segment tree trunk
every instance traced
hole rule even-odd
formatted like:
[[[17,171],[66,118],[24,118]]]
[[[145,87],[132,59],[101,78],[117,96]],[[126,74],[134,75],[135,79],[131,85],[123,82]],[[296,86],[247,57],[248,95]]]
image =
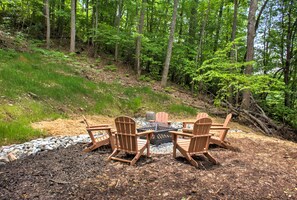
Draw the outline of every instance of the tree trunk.
[[[194,0],[191,5],[192,5],[191,8],[191,13],[189,23],[189,31],[188,35],[189,35],[187,43],[192,45],[196,44],[196,38],[197,30],[196,32],[197,22],[197,12],[198,2],[199,4],[198,0]],[[182,22],[182,17],[181,20]]]
[[[256,20],[255,19],[255,15],[256,13],[258,0],[251,0],[250,3],[249,13],[248,18],[248,28],[247,39],[247,50],[246,61],[249,62],[253,60],[254,56],[254,46],[255,28],[255,24]],[[250,106],[251,99],[251,94],[249,90],[244,90],[243,93],[243,97],[241,105],[242,109],[244,109],[249,110]],[[249,65],[245,67],[245,69],[244,73],[247,75],[252,75],[253,70],[253,66],[251,65]]]
[[[141,41],[143,32],[144,20],[145,12],[147,1],[148,0],[142,0],[142,3],[140,15],[138,29],[138,35],[136,41],[136,57],[135,63],[137,75],[138,78],[141,74],[141,65],[140,61],[141,49]]]
[[[222,21],[223,10],[224,4],[224,0],[221,0],[219,11],[218,19],[217,23],[217,27],[214,40],[214,52],[216,52],[218,48],[218,44],[220,33]]]
[[[95,40],[97,37],[98,26],[99,14],[99,3],[100,2],[96,1],[95,6],[93,3],[93,35],[92,39],[93,51],[94,51],[93,53],[93,57],[96,58],[97,58],[98,50],[98,45],[96,41]],[[94,0],[93,1],[94,3]]]
[[[50,47],[50,17],[49,4],[49,0],[45,0],[45,10],[46,16],[45,14],[46,20],[46,48],[49,49]]]
[[[210,9],[210,1],[212,0],[208,0],[208,7],[206,12],[204,16],[204,20],[203,20],[200,33],[200,37],[198,46],[197,50],[196,59],[197,67],[201,65],[203,61],[203,46],[204,34],[206,27],[207,22],[208,20]]]
[[[64,31],[63,32],[64,26],[64,18],[63,16],[59,16],[58,25],[58,34],[60,37],[60,45],[62,42]],[[61,0],[60,9],[60,10],[64,12],[65,8],[65,0]]]
[[[164,65],[164,67],[162,76],[161,85],[162,87],[166,87],[168,74],[172,51],[174,36],[176,22],[177,14],[178,0],[174,0],[174,7],[172,17],[172,19],[170,33],[168,44],[166,59]]]
[[[86,0],[85,6],[86,8],[85,7],[86,11],[86,19],[84,20],[86,20],[85,24],[86,22],[85,28],[87,33],[88,33],[89,21],[89,0]]]
[[[234,6],[233,21],[232,25],[231,42],[233,42],[234,41],[236,37],[237,27],[237,22],[238,10],[239,4],[238,0],[234,0]],[[237,62],[236,47],[235,43],[234,45],[233,43],[232,48],[230,54],[231,61],[233,62]],[[233,96],[234,91],[234,87],[230,87],[229,90],[229,95],[228,99],[229,103],[233,104],[234,102],[234,94]],[[235,94],[237,94],[235,98],[235,102],[238,103],[238,93]]]
[[[293,23],[292,19],[293,21],[293,17],[292,15],[294,11],[293,10],[293,0],[291,0],[288,6],[289,6],[289,10],[287,14],[288,18],[287,30],[286,37],[285,46],[286,44],[286,54],[284,70],[284,82],[286,86],[284,103],[286,107],[292,108],[292,104],[291,93],[293,88],[290,87],[290,78],[291,80],[290,73],[291,63],[293,56],[293,39],[295,35],[296,34],[293,34],[294,29],[297,28],[297,17]]]
[[[120,21],[122,14],[122,0],[118,0],[117,10],[116,15],[115,22],[115,26],[117,30],[117,35],[119,35],[120,29]],[[119,48],[119,44],[120,43],[116,42],[115,47],[115,59],[116,63],[118,60]]]
[[[179,32],[178,43],[181,43],[182,42],[183,34],[183,23],[184,23],[182,19],[183,19],[184,11],[184,6],[185,0],[182,0],[181,7],[181,9],[179,17],[181,20],[180,19]]]
[[[234,6],[233,21],[232,25],[231,42],[233,42],[234,41],[236,37],[237,27],[237,23],[238,9],[239,5],[238,0],[234,0]],[[230,53],[231,60],[236,61],[237,61],[237,58],[235,56],[236,54],[235,49],[236,47],[233,43],[232,49]]]
[[[207,22],[208,20],[210,9],[211,0],[208,0],[208,7],[206,13],[204,15],[204,19],[202,23],[200,34],[199,44],[198,44],[196,57],[195,60],[197,67],[197,68],[202,65],[203,61],[203,50],[204,34],[206,27]],[[198,93],[200,93],[201,94],[203,90],[203,83],[201,80],[198,84]],[[194,84],[194,83],[192,83],[192,90],[193,92]]]
[[[70,47],[70,52],[75,52],[75,40],[76,32],[75,27],[76,29],[75,25],[76,21],[75,17],[76,19],[76,0],[71,0],[71,32]]]

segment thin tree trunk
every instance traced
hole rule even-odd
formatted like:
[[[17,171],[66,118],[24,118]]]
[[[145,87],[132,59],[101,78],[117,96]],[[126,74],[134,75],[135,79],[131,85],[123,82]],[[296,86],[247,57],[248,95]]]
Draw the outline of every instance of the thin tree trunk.
[[[203,48],[204,34],[206,27],[206,26],[208,19],[210,10],[210,6],[211,0],[208,0],[208,7],[205,15],[202,24],[200,35],[199,43],[197,48],[197,52],[195,60],[197,67],[197,68],[202,65],[203,61]],[[199,84],[199,91],[197,92],[202,93],[203,87],[203,82],[201,81],[197,84]],[[194,85],[194,81],[192,84],[192,90],[193,92]]]
[[[76,32],[75,28],[76,29],[75,25],[76,21],[76,0],[71,0],[71,32],[70,47],[70,52],[75,52],[75,40]]]
[[[117,30],[117,35],[119,35],[120,31],[120,21],[122,14],[122,0],[118,0],[117,10],[116,15],[115,22],[115,26]],[[115,61],[118,62],[119,47],[119,43],[117,42],[116,41],[115,48]]]
[[[214,40],[214,52],[216,52],[218,48],[218,43],[220,34],[222,18],[223,12],[224,0],[221,0],[221,2],[219,12],[217,24],[217,27]]]
[[[198,2],[199,4],[198,0],[192,0],[194,1],[190,4],[192,5],[191,8],[191,13],[189,23],[189,31],[188,35],[189,35],[187,42],[188,44],[192,44],[192,45],[196,44],[196,38],[197,30],[196,32],[197,22],[197,12]]]
[[[143,31],[144,21],[145,12],[147,1],[148,0],[142,0],[142,4],[140,14],[138,29],[138,35],[136,41],[136,57],[135,63],[137,75],[138,78],[141,74],[141,65],[140,61],[141,51],[141,43]]]
[[[184,23],[182,19],[183,19],[184,11],[184,5],[185,1],[183,0],[182,0],[181,7],[180,15],[179,16],[181,17],[178,17],[182,20],[180,20],[179,31],[178,43],[181,43],[182,42],[183,34],[183,23]]]
[[[269,0],[265,0],[265,1],[260,10],[256,20],[255,27],[255,33],[257,31],[259,24],[261,16]]]
[[[233,42],[234,41],[236,37],[237,27],[237,23],[238,9],[239,5],[238,0],[234,0],[234,6],[233,21],[232,25],[231,42]],[[237,58],[235,56],[236,52],[235,54],[236,49],[235,51],[236,47],[234,43],[233,45],[230,53],[231,60],[233,61],[237,61]]]
[[[50,15],[49,4],[49,0],[45,0],[45,10],[46,16],[45,14],[46,20],[46,48],[49,49],[50,47]]]
[[[197,64],[197,66],[200,66],[202,64],[203,60],[203,46],[204,34],[206,27],[207,22],[208,20],[210,8],[210,0],[208,0],[208,8],[206,12],[204,20],[203,20],[201,29],[199,42],[197,50],[196,58],[195,60]]]
[[[238,0],[234,0],[234,6],[233,21],[232,25],[231,42],[233,42],[234,41],[236,37],[237,27],[237,22],[238,10],[239,4]],[[234,44],[233,43],[232,48],[230,54],[231,61],[233,62],[237,62],[236,49],[236,45]],[[229,90],[229,95],[228,99],[229,103],[233,105],[234,101],[234,94],[233,96],[234,91],[234,87],[230,87]],[[236,105],[238,102],[238,97],[239,99],[238,92],[237,90],[235,99]]]
[[[174,7],[172,17],[172,19],[170,33],[168,44],[166,59],[164,65],[164,67],[162,76],[161,85],[162,87],[166,87],[168,74],[172,51],[174,36],[176,22],[177,14],[178,0],[174,0]]]
[[[86,0],[86,5],[85,3],[86,9],[86,20],[85,18],[86,22],[84,23],[86,23],[85,28],[87,33],[88,33],[89,21],[89,0]]]
[[[98,53],[98,45],[96,41],[95,42],[95,38],[97,38],[98,27],[99,13],[99,3],[100,2],[96,1],[95,8],[94,24],[93,25],[94,29],[93,42],[94,54],[94,58],[96,58]]]
[[[248,24],[247,43],[247,52],[246,61],[249,62],[253,60],[254,58],[254,47],[255,27],[255,22],[256,24],[255,15],[256,13],[258,0],[251,0],[250,3],[249,13],[248,18]],[[241,105],[242,109],[244,109],[249,110],[250,108],[251,96],[251,92],[248,90],[244,90],[243,93],[243,97]],[[247,75],[252,75],[253,70],[253,66],[251,65],[247,65],[244,72]]]

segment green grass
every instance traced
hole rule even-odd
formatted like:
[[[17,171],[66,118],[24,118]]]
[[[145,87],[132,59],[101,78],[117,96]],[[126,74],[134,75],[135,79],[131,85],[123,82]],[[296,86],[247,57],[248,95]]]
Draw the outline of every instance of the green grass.
[[[169,111],[169,112],[179,115],[193,115],[193,116],[197,114],[197,110],[191,107],[179,104],[172,104],[171,106],[170,104]]]
[[[196,115],[195,109],[180,105],[169,96],[163,93],[154,92],[150,87],[124,87],[116,82],[109,84],[102,82],[93,82],[81,76],[80,75],[80,69],[74,56],[69,56],[59,52],[49,51],[36,48],[34,53],[18,53],[12,50],[0,50],[0,145],[21,142],[37,137],[43,136],[46,134],[32,129],[30,123],[42,120],[52,120],[58,118],[64,118],[71,114],[101,114],[110,116],[144,114],[147,110],[162,111],[166,111],[176,114],[181,114]]]

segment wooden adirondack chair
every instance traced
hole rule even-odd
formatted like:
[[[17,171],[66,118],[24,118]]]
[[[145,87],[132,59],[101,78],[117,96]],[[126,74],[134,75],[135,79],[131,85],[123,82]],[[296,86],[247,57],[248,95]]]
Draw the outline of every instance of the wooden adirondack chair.
[[[168,115],[169,117],[168,113],[164,112],[158,112],[157,114],[156,112],[156,117],[155,122],[158,123],[168,126],[172,125],[171,124],[170,120],[169,122],[168,119]]]
[[[112,136],[112,131],[110,125],[106,124],[102,124],[95,126],[90,126],[85,116],[83,116],[83,120],[86,125],[86,129],[91,139],[91,143],[87,144],[87,147],[82,151],[85,152],[89,152],[94,150],[104,145],[111,144],[112,150],[114,147]],[[95,138],[94,132],[96,131],[105,131],[105,133],[96,137]]]
[[[169,131],[172,135],[173,141],[173,157],[176,158],[176,149],[178,149],[181,153],[193,166],[198,167],[198,163],[192,157],[193,155],[198,154],[202,154],[208,158],[212,163],[217,164],[219,164],[218,163],[215,158],[213,158],[211,154],[208,151],[209,144],[211,136],[209,133],[212,122],[213,121],[209,118],[199,118],[194,124],[193,132],[191,134],[187,133],[174,131]],[[190,139],[184,139],[177,137],[180,136],[188,137]]]
[[[225,139],[229,129],[231,128],[227,127],[232,117],[232,115],[231,113],[227,115],[225,120],[223,124],[213,123],[211,127],[211,131],[218,131],[219,136],[218,137],[214,136],[210,139],[210,143],[213,144],[215,144],[224,148],[231,149],[232,149],[232,147],[229,142],[228,143]],[[216,134],[215,132],[211,132],[211,133]]]
[[[122,116],[115,119],[116,130],[115,137],[115,148],[113,152],[108,158],[108,160],[112,160],[111,159],[129,163],[133,166],[143,153],[146,148],[147,150],[147,157],[151,156],[150,155],[150,140],[154,131],[152,130],[144,131],[146,132],[137,133],[136,128],[136,124],[134,120],[131,118]],[[134,158],[132,160],[128,160],[121,158],[115,157],[118,153],[123,152],[131,154],[136,154]],[[140,139],[139,136],[143,136],[141,135],[146,135],[146,139]]]
[[[195,122],[185,121],[187,122],[183,122],[183,128],[185,129],[184,132],[190,131],[186,129],[191,129],[187,126],[192,125],[194,125]],[[198,113],[196,117],[196,120],[199,120],[197,119],[208,117],[208,114],[206,113]]]

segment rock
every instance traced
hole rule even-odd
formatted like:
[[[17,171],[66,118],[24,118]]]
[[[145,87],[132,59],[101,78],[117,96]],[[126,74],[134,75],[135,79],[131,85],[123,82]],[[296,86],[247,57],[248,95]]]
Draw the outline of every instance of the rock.
[[[9,162],[9,161],[8,157],[4,156],[1,156],[0,158],[0,162],[4,162],[5,163]]]
[[[163,193],[163,197],[165,197],[169,196],[169,193],[165,192],[167,193]]]
[[[18,158],[12,153],[10,153],[7,155],[10,162],[16,160]]]
[[[4,162],[2,162],[0,161],[0,166],[3,165],[7,164]]]

